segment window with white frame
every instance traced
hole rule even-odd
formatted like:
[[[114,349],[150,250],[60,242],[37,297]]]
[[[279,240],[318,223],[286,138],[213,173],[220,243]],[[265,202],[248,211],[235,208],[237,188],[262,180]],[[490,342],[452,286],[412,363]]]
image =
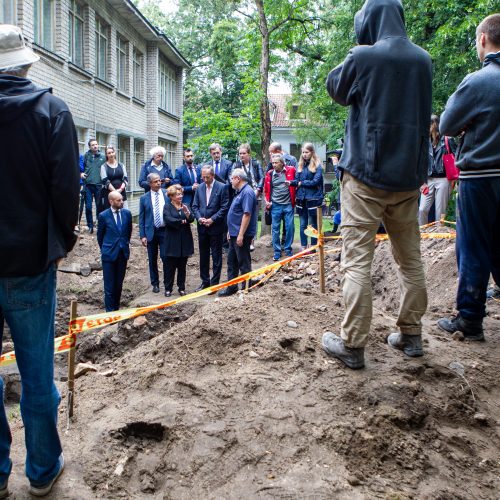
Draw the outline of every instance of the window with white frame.
[[[129,163],[130,149],[130,141],[129,137],[125,136],[119,136],[118,139],[117,157],[118,161],[126,167]]]
[[[128,42],[118,35],[117,34],[116,53],[116,62],[117,84],[118,89],[123,92],[127,92],[128,88],[127,81],[128,83]]]
[[[106,146],[109,144],[109,135],[106,134],[101,132],[97,132],[96,137],[99,147],[102,153],[105,153]]]
[[[142,166],[145,161],[145,146],[144,141],[136,139],[134,142],[134,158],[131,167],[131,171],[129,175],[129,186],[135,190],[140,188],[138,181],[140,173]]]
[[[82,5],[75,0],[70,0],[68,14],[69,38],[69,53],[71,62],[81,67],[84,65],[84,10]]]
[[[55,17],[54,0],[34,0],[34,37],[35,43],[50,50],[54,50],[54,34],[55,22],[54,15]]]
[[[143,92],[143,55],[138,49],[134,47],[133,52],[133,96],[139,99],[144,99]]]
[[[176,85],[176,74],[175,69],[170,66],[162,59],[159,59],[159,65],[158,76],[159,80],[158,84],[159,94],[159,107],[164,110],[172,114],[176,114],[177,110],[176,101],[176,96],[177,92]]]
[[[0,4],[0,24],[8,24],[17,25],[17,0],[3,0]]]
[[[87,137],[87,129],[80,127],[76,127],[78,143],[79,151],[80,154],[84,154],[86,150],[87,144],[86,135]]]
[[[97,77],[103,80],[107,80],[108,76],[108,57],[109,35],[109,26],[99,18],[96,18],[95,29],[95,52],[96,74]]]
[[[166,155],[164,159],[165,162],[169,165],[172,170],[172,172],[175,172],[175,168],[177,167],[174,166],[175,152],[176,144],[174,143],[159,139],[158,143],[160,147],[161,145],[166,151]]]

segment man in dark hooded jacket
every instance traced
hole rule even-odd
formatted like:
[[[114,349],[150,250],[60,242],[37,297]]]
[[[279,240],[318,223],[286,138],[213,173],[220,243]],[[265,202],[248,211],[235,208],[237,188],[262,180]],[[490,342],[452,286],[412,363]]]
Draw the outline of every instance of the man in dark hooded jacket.
[[[22,393],[20,404],[26,439],[26,473],[30,482],[30,492],[38,497],[48,493],[64,468],[62,451],[57,429],[57,419],[60,396],[53,379],[54,355],[54,326],[56,302],[56,263],[72,249],[76,240],[74,230],[78,216],[79,182],[79,161],[77,137],[71,114],[63,101],[52,95],[50,89],[37,88],[27,77],[30,66],[40,58],[25,46],[21,30],[14,26],[0,24],[0,147],[2,154],[0,171],[0,336],[6,319],[15,347],[17,364],[21,375]],[[8,495],[7,485],[12,466],[10,451],[11,437],[2,397],[0,407],[0,499]],[[0,379],[0,393],[3,394],[3,383]]]
[[[421,318],[427,307],[425,280],[420,252],[420,237],[417,218],[417,203],[420,186],[426,181],[428,168],[429,128],[431,111],[432,77],[431,60],[428,54],[408,40],[405,28],[403,9],[400,0],[367,0],[355,17],[355,31],[359,45],[351,50],[344,61],[329,74],[327,84],[328,93],[339,104],[351,107],[346,125],[344,150],[339,167],[343,170],[342,187],[342,267],[345,272],[343,286],[346,313],[339,336],[329,332],[323,336],[323,346],[327,354],[338,358],[351,368],[362,368],[364,364],[364,348],[367,342],[372,316],[371,268],[374,252],[374,237],[382,220],[391,239],[392,251],[399,268],[401,285],[400,309],[397,324],[399,332],[390,335],[387,340],[391,346],[403,350],[407,356],[421,356]]]
[[[463,131],[464,135],[457,164],[460,169],[456,250],[459,275],[457,298],[458,313],[454,318],[438,320],[439,327],[450,333],[461,331],[467,340],[484,340],[483,318],[486,314],[485,305],[490,271],[495,282],[500,284],[500,12],[487,17],[481,22],[476,31],[476,47],[479,59],[483,65],[482,69],[466,76],[454,94],[449,98],[440,123],[441,135],[456,135]]]

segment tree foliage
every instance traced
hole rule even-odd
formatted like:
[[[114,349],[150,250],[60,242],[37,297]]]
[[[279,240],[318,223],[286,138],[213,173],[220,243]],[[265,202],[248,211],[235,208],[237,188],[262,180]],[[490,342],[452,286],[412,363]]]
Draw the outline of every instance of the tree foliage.
[[[329,147],[336,148],[342,136],[347,110],[334,104],[325,91],[325,81],[329,71],[342,61],[351,47],[356,43],[353,24],[354,15],[364,0],[179,0],[179,10],[173,14],[162,14],[159,0],[145,0],[140,4],[145,15],[169,37],[193,65],[185,77],[185,142],[206,156],[209,142],[217,141],[223,144],[229,157],[234,159],[238,143],[250,142],[254,150],[259,150],[261,142],[263,103],[266,98],[263,88],[262,69],[262,43],[264,39],[257,6],[261,3],[269,33],[269,74],[288,80],[294,92],[293,100],[308,117],[307,121],[297,121],[297,134],[302,141],[326,142]],[[479,68],[475,47],[475,28],[484,17],[498,10],[498,0],[405,0],[404,5],[407,28],[410,39],[430,52],[434,66],[434,112],[441,113],[448,98],[466,74]]]

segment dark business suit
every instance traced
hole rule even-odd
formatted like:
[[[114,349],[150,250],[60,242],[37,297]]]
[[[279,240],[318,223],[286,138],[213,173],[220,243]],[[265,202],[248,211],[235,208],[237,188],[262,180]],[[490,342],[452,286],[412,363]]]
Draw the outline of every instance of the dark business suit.
[[[151,190],[140,197],[139,214],[139,230],[140,238],[147,238],[147,244],[148,260],[151,285],[159,287],[158,256],[163,254],[162,249],[164,244],[165,232],[165,226],[163,220],[163,212],[160,213],[161,223],[161,227],[155,227],[154,220],[154,211]],[[170,202],[166,194],[166,190],[160,189],[159,196],[163,196],[165,204]],[[164,284],[166,277],[166,267],[165,260],[162,258],[163,266],[163,270]]]
[[[201,184],[201,166],[193,164],[193,171],[188,171],[188,167],[184,164],[177,168],[175,174],[175,179],[177,183],[181,185],[184,189],[184,194],[183,198],[182,203],[190,207],[194,198],[195,191],[192,187],[194,183]]]
[[[230,178],[233,168],[233,163],[230,161],[222,158],[219,161],[219,165],[216,165],[216,161],[212,160],[211,164],[214,170],[216,180],[225,184],[228,194],[228,208],[231,204],[232,200],[234,196],[234,191],[231,185]],[[229,244],[227,240],[227,222],[226,217],[224,221],[223,242],[223,246],[227,251],[229,247]],[[226,214],[227,217],[227,211]]]
[[[132,219],[131,212],[126,209],[120,209],[121,229],[117,224],[111,208],[100,213],[98,220],[97,240],[101,250],[101,257],[103,268],[103,273],[106,311],[113,311],[119,309],[123,282],[125,276],[127,263],[130,253],[129,246],[132,230]]]
[[[225,222],[226,216],[229,206],[227,186],[221,182],[214,180],[211,187],[211,193],[208,205],[207,204],[207,186],[204,182],[196,191],[193,203],[193,209],[194,215],[198,223],[198,236],[200,256],[200,275],[203,286],[219,284],[222,267],[222,247]],[[208,227],[199,223],[199,218],[211,219],[214,223]],[[210,254],[212,254],[213,270],[213,275],[210,280]]]

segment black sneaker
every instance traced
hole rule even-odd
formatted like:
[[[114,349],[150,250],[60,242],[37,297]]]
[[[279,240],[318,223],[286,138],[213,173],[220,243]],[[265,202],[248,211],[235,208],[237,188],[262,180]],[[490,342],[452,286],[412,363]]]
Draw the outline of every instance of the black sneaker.
[[[484,334],[482,325],[482,321],[472,321],[461,317],[459,313],[455,316],[450,318],[445,318],[438,320],[437,324],[439,328],[449,333],[454,333],[458,331],[462,332],[465,339],[476,341],[484,341]]]
[[[152,289],[152,292],[155,293],[159,293],[160,291],[160,289],[158,285],[154,285]]]

